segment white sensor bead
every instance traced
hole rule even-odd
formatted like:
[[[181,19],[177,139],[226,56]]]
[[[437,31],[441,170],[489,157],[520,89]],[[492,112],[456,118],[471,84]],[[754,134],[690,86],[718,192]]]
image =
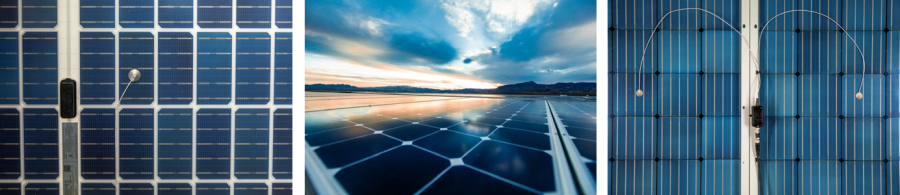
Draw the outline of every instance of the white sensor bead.
[[[644,93],[643,91],[639,89],[639,90],[636,91],[635,94],[637,97],[641,97],[645,94]]]
[[[863,94],[860,92],[859,92],[855,94],[855,98],[859,100],[863,99]]]

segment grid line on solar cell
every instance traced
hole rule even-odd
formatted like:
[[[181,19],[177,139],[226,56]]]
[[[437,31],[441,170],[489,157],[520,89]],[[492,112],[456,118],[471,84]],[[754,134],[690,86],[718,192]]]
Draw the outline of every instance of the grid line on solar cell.
[[[109,32],[81,32],[80,37],[80,73],[81,77],[80,84],[80,94],[81,104],[112,104],[115,100],[116,96],[115,91],[115,49],[115,36]]]
[[[292,1],[288,0],[275,0],[275,25],[279,28],[292,28],[292,13],[293,12],[292,5]]]
[[[188,32],[160,32],[158,41],[159,49],[157,54],[159,62],[157,71],[159,75],[158,91],[159,104],[178,104],[185,105],[193,102],[193,36]]]
[[[197,21],[198,25],[202,28],[231,28],[233,19],[232,12],[232,0],[197,0]]]
[[[119,0],[119,17],[118,21],[119,25],[123,28],[154,28],[154,0]]]
[[[167,0],[159,0],[158,5],[158,23],[161,28],[193,28],[193,16],[194,12],[193,1]]]
[[[235,177],[239,179],[263,179],[268,178],[269,146],[269,120],[270,118],[268,109],[245,109],[238,109],[235,114],[235,129],[234,134],[235,138],[234,155],[234,164]]]
[[[241,28],[271,28],[272,18],[271,16],[272,12],[272,0],[235,0],[237,5],[236,14],[236,18],[237,26]]]
[[[274,104],[291,104],[293,99],[292,96],[292,75],[293,71],[292,64],[292,33],[275,33],[275,37],[274,44],[275,48],[274,59]]]
[[[157,147],[157,176],[162,179],[191,179],[193,170],[192,164],[193,150],[193,111],[190,109],[162,109],[158,112]]]
[[[270,35],[266,33],[248,32],[237,32],[235,60],[236,64],[235,103],[240,105],[249,104],[265,104],[270,102],[270,95],[271,56],[271,47],[272,41]]]
[[[23,25],[21,26],[24,28],[53,28],[57,26],[57,0],[31,0],[27,1],[22,1],[22,17],[21,17]]]
[[[0,104],[19,104],[19,42],[18,33],[14,32],[0,32],[0,57],[0,82]]]
[[[18,24],[19,17],[18,0],[0,0],[0,28],[15,28]]]
[[[80,12],[80,23],[83,28],[115,28],[115,0],[79,0]]]
[[[57,44],[57,32],[26,32],[22,37],[22,69],[22,73],[23,99],[26,104],[58,104],[57,97],[58,93],[57,84],[58,49]]]
[[[197,129],[196,134],[196,153],[196,177],[203,179],[229,179],[231,175],[231,151],[232,153],[231,140],[232,135],[231,128],[231,109],[201,109],[197,111],[196,118]]]
[[[232,37],[229,33],[219,32],[199,32],[197,43],[197,104],[227,104],[232,101]]]
[[[0,134],[3,134],[0,137],[0,179],[18,179],[21,175],[22,172],[21,167],[21,161],[22,161],[20,140],[21,136],[20,131],[21,131],[20,124],[20,114],[18,110],[4,108],[0,110]]]
[[[116,142],[115,109],[84,109],[81,113],[81,138],[80,143],[81,165],[81,176],[86,179],[115,179],[116,165],[116,146],[114,145]]]
[[[33,108],[26,108],[23,113],[24,129],[24,166],[25,179],[56,179],[59,175],[59,166],[60,162],[59,155],[59,139],[58,114],[55,109]]]
[[[154,124],[153,109],[122,109],[119,114],[119,138],[118,142],[119,152],[118,158],[119,166],[119,176],[124,179],[153,179],[154,166],[154,150],[153,146],[154,142]]]

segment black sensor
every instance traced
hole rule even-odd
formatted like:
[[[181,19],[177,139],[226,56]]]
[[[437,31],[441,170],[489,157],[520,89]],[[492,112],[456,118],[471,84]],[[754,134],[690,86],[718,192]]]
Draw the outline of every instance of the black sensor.
[[[63,118],[75,118],[77,110],[76,99],[76,82],[68,77],[60,82],[60,93],[59,91],[60,99],[60,116]]]
[[[762,127],[764,123],[763,118],[763,106],[751,106],[751,126],[758,128]]]

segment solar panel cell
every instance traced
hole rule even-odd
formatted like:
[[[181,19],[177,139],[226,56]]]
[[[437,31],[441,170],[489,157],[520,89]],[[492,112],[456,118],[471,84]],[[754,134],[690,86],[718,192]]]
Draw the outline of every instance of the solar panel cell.
[[[81,104],[112,104],[115,100],[116,96],[115,91],[115,45],[115,35],[109,32],[81,32],[80,56],[80,75],[82,75],[79,89],[80,91]]]
[[[266,33],[248,32],[238,32],[236,46],[236,79],[235,92],[236,104],[267,104],[270,100],[270,95],[271,55],[271,39],[270,35]]]
[[[21,155],[20,114],[18,110],[10,108],[0,109],[0,136],[0,162],[0,179],[18,179],[21,175]]]
[[[83,0],[79,2],[80,8],[79,12],[80,14],[80,23],[83,28],[115,28],[115,17],[116,19],[115,11],[115,0]]]
[[[153,0],[119,0],[119,25],[123,28],[155,28],[154,22],[154,13],[155,13]]]
[[[450,165],[448,161],[433,154],[419,149],[412,146],[403,146],[389,151],[364,161],[342,169],[335,176],[349,194],[354,194],[372,192],[376,192],[390,194],[411,194],[417,192],[430,181],[421,178],[433,178],[438,175]],[[409,175],[416,175],[416,177],[409,177]]]
[[[234,195],[267,195],[268,193],[268,186],[264,183],[234,183]]]
[[[702,188],[702,194],[739,194],[741,189],[740,160],[705,160],[701,163],[702,171],[702,182],[700,185]]]
[[[110,183],[82,183],[81,186],[81,194],[84,195],[115,195],[116,193],[116,186]]]
[[[229,179],[231,175],[231,141],[231,109],[201,109],[197,111],[196,118],[197,134],[196,145],[196,176],[200,179]],[[200,194],[199,184],[197,193]]]
[[[272,183],[272,195],[288,195],[292,194],[292,184],[290,183]]]
[[[59,183],[29,183],[27,184],[26,184],[24,189],[24,193],[30,195],[56,195],[60,194],[60,192]]]
[[[158,0],[158,23],[161,28],[193,28],[193,16],[194,12],[193,1],[164,0]]]
[[[190,109],[162,109],[158,112],[157,147],[157,173],[159,178],[164,179],[192,179],[193,139],[193,111]]]
[[[193,102],[193,77],[194,73],[193,68],[193,35],[187,32],[160,32],[158,41],[159,47],[158,56],[159,62],[158,66],[159,78],[158,88],[159,92],[158,96],[159,100],[159,104],[180,104],[185,105]]]
[[[230,194],[231,188],[227,183],[197,183],[196,186],[196,194],[199,195],[213,195]]]
[[[0,0],[0,28],[15,28],[18,24],[18,17],[19,13],[18,12],[19,8],[18,4],[19,0]]]
[[[232,99],[232,34],[221,32],[197,32],[197,51],[197,104],[228,104]]]
[[[314,134],[307,134],[306,139],[307,143],[311,146],[315,146],[322,145],[352,138],[373,133],[373,131],[359,126],[354,126],[352,127],[332,130]]]
[[[292,109],[278,109],[274,111],[273,122],[273,145],[272,154],[273,158],[272,163],[272,174],[275,179],[292,179],[292,165],[293,167],[292,158],[292,148],[293,143],[292,136],[293,132],[292,123]],[[275,194],[276,187],[273,183],[273,194]]]
[[[19,42],[18,33],[14,32],[0,32],[0,56],[3,56],[0,59],[0,93],[0,104],[19,104]]]
[[[22,8],[21,6],[22,14],[22,18],[23,28],[53,28],[57,26],[57,0],[32,0],[28,1],[22,1]]]
[[[291,104],[293,99],[292,96],[292,75],[293,71],[292,69],[293,65],[292,56],[292,33],[275,33],[274,47],[275,45],[274,63],[275,70],[274,71],[274,98],[275,96],[274,104]],[[276,10],[281,9],[286,9],[284,8],[276,8]],[[285,8],[289,10],[291,8]],[[276,15],[276,21],[278,16]]]
[[[120,183],[119,190],[119,194],[140,195],[154,195],[154,193],[155,189],[153,185],[149,183]]]
[[[197,0],[197,21],[198,25],[202,28],[231,28],[233,19],[232,12],[232,0]]]
[[[23,69],[22,74],[23,94],[24,102],[28,104],[57,104],[58,88],[58,76],[57,72],[58,61],[57,32],[26,32],[22,37],[22,52],[23,60],[22,65]]]
[[[191,195],[193,191],[193,187],[188,183],[158,183],[157,186],[158,186],[157,193],[160,194],[183,195]]]
[[[148,32],[119,32],[119,73],[118,77],[119,91],[117,94],[122,97],[121,104],[151,104],[154,100],[154,71],[154,67],[155,61],[153,56],[155,48],[154,35]],[[131,82],[128,76],[128,72],[132,69],[136,69],[140,71],[142,76],[140,80],[131,84],[133,87],[127,85]],[[128,87],[128,91],[124,90]]]
[[[553,164],[550,155],[541,151],[510,145],[489,140],[481,143],[462,159],[466,164],[483,170],[534,189],[543,192],[555,190],[555,182],[548,182],[553,181]],[[521,163],[530,168],[527,171],[504,168],[503,164],[514,164]]]
[[[448,170],[438,179],[422,192],[422,194],[535,194],[536,192],[527,190],[516,186],[485,174],[472,168],[463,166],[454,166]]]
[[[550,141],[549,136],[543,134],[530,132],[531,131],[522,131],[505,128],[499,128],[493,133],[488,137],[492,140],[496,140],[519,145],[529,147],[540,150],[550,150]]]
[[[288,0],[275,0],[275,25],[279,28],[292,28],[292,1]]]
[[[271,16],[272,12],[272,0],[236,0],[236,5],[238,6],[236,10],[236,16],[237,26],[241,28],[271,28],[272,18]]]
[[[235,114],[235,145],[234,149],[235,165],[234,169],[236,178],[241,179],[264,179],[268,178],[269,162],[269,135],[270,129],[269,124],[270,118],[268,109],[238,109]]]
[[[697,31],[672,31],[664,30],[659,32],[659,68],[659,73],[698,73],[701,69],[700,60],[702,59],[700,51],[701,41],[701,33]],[[652,64],[644,64],[646,67]]]
[[[119,135],[118,143],[119,176],[124,179],[153,179],[154,165],[154,109],[122,109],[119,114]]]
[[[58,114],[56,110],[43,108],[25,108],[23,114],[24,128],[24,165],[25,179],[56,179],[59,175],[59,141]]]
[[[380,153],[392,148],[399,146],[401,142],[383,135],[379,135],[369,135],[321,147],[315,150],[324,164],[330,168],[339,168],[373,155]]]
[[[81,113],[81,149],[80,153],[81,157],[81,176],[86,179],[115,179],[116,165],[116,145],[116,136],[115,109],[84,109]]]
[[[694,160],[689,161],[685,160],[661,160],[658,165],[660,182],[659,183],[658,190],[672,193],[683,194],[699,194],[700,192],[701,162]]]

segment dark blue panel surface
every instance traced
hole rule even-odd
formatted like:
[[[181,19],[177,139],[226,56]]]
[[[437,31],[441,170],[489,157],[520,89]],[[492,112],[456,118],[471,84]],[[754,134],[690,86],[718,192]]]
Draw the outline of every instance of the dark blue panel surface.
[[[272,10],[271,6],[272,4],[271,0],[236,0],[237,9],[236,10],[236,16],[237,26],[241,28],[270,28],[272,19],[271,14],[272,14]]]
[[[57,95],[59,90],[57,86],[58,80],[58,61],[57,32],[28,32],[22,35],[23,77],[22,83],[23,85],[23,94],[24,102],[28,104],[58,104]]]
[[[725,30],[732,31],[732,27],[736,29],[740,29],[741,23],[741,0],[702,0],[702,6],[703,8],[719,15],[724,21],[720,20],[712,15],[700,13],[703,17],[703,23],[702,27],[705,29]],[[726,23],[726,22],[732,26],[730,28]],[[696,12],[700,11],[693,11]]]
[[[760,129],[760,158],[765,159],[773,159],[794,160],[797,156],[797,146],[796,142],[797,138],[797,133],[796,131],[798,126],[797,121],[794,117],[766,117],[764,122],[765,126]]]
[[[154,109],[122,109],[119,114],[119,140],[118,138],[119,146],[119,174],[122,179],[153,179],[154,165],[154,123]]]
[[[513,128],[515,129],[531,131],[539,133],[547,133],[549,132],[549,128],[546,124],[540,123],[534,123],[509,120],[501,125],[505,128]]]
[[[315,150],[316,153],[320,158],[324,164],[330,168],[335,168],[343,166],[384,151],[400,145],[401,142],[383,135],[370,135],[321,147]]]
[[[57,26],[57,0],[29,0],[27,1],[22,1],[22,18],[23,28],[53,28]]]
[[[759,9],[760,14],[759,17],[759,28],[762,28],[770,19],[786,11],[798,9],[798,0],[764,0],[759,2]],[[784,14],[772,20],[771,21],[766,28],[766,30],[794,30],[798,28],[797,19],[801,14],[793,13],[795,14]]]
[[[759,54],[760,58],[760,67],[763,73],[779,73],[792,74],[797,72],[797,54],[799,51],[797,48],[797,40],[798,34],[794,32],[772,31],[766,31],[762,37]]]
[[[486,136],[491,134],[497,127],[495,126],[487,125],[483,125],[475,123],[461,123],[463,124],[456,125],[449,128],[447,129],[449,130],[467,134],[477,136]]]
[[[0,0],[0,28],[15,28],[18,24],[18,12],[19,8],[18,4],[19,0]]]
[[[701,26],[702,13],[697,11],[683,11],[681,12],[675,12],[670,14],[660,26],[661,29],[699,29]],[[693,8],[700,7],[700,0],[688,0],[684,1],[659,1],[659,9],[657,13],[660,17],[673,10],[684,8]]]
[[[307,134],[306,139],[307,143],[311,146],[316,146],[335,142],[373,133],[371,130],[357,126],[352,127],[333,130],[328,131],[314,134]]]
[[[11,108],[0,109],[0,136],[0,162],[0,179],[18,179],[21,175],[21,154],[20,115],[18,110]]]
[[[270,128],[269,124],[270,118],[269,113],[269,109],[248,109],[244,108],[236,110],[235,117],[235,144],[234,148],[235,164],[234,169],[236,178],[241,179],[268,179],[269,137]]]
[[[110,183],[82,183],[81,186],[81,194],[84,195],[116,195],[116,186]]]
[[[550,150],[550,137],[544,134],[536,133],[528,131],[523,131],[515,130],[507,128],[500,128],[488,137],[493,140],[505,142],[515,144],[522,146],[529,147],[539,150]]]
[[[702,120],[702,139],[703,152],[702,157],[709,159],[740,159],[740,117],[704,117]]]
[[[481,138],[450,131],[440,131],[438,132],[413,142],[414,145],[430,150],[448,158],[460,158],[481,141]]]
[[[412,124],[412,122],[404,120],[398,119],[387,119],[389,120],[385,120],[376,122],[367,123],[363,125],[367,127],[374,130],[388,130],[397,128],[403,126],[407,125]],[[338,122],[335,124],[350,124],[347,122]]]
[[[193,1],[165,0],[158,0],[158,23],[161,28],[193,28]]]
[[[843,127],[842,122],[839,118],[833,117],[826,118],[824,117],[819,117],[807,118],[803,117],[799,121],[798,137],[799,153],[801,159],[825,159],[836,160],[842,157],[842,153],[844,146],[842,143],[842,135],[841,128]]]
[[[197,101],[198,104],[227,104],[231,102],[232,56],[232,37],[229,33],[219,32],[199,32],[197,43]]]
[[[0,32],[0,57],[0,82],[0,104],[19,104],[19,40],[17,32]]]
[[[885,92],[887,97],[886,96],[885,104],[887,108],[885,115],[889,117],[900,117],[900,74],[891,74],[886,77],[887,81],[885,86],[886,90]]]
[[[701,162],[696,160],[660,160],[658,166],[659,171],[658,174],[660,181],[657,190],[663,192],[663,191],[677,194],[700,194],[700,188],[701,167],[700,169]]]
[[[539,192],[529,191],[493,177],[469,167],[463,166],[457,166],[451,168],[426,189],[421,194],[534,194]]]
[[[886,37],[884,31],[851,31],[847,33],[854,38],[856,43],[862,51],[862,57],[849,37],[844,36],[842,55],[843,57],[841,68],[844,73],[857,74],[880,74],[885,72],[885,45]],[[865,61],[865,68],[863,71],[863,56]]]
[[[701,69],[700,61],[702,60],[700,50],[701,41],[700,32],[696,31],[660,31],[658,35],[659,37],[659,73],[698,73]],[[649,64],[644,64],[645,68]]]
[[[848,161],[843,163],[842,164],[842,174],[844,178],[842,189],[861,194],[886,194],[885,188],[876,186],[885,186],[885,163],[880,161]],[[896,180],[891,182],[897,182]]]
[[[700,124],[701,119],[697,117],[660,117],[659,143],[660,159],[699,159],[701,152],[701,139]]]
[[[864,93],[864,98],[860,100],[855,99],[855,95],[859,90],[861,79],[864,75],[844,75],[842,78],[842,83],[843,89],[840,93],[841,97],[843,109],[842,113],[844,117],[877,117],[882,118],[885,114],[885,100],[886,96],[885,91],[885,77],[882,75],[876,75],[866,74],[863,83],[861,93]]]
[[[273,148],[272,154],[273,158],[272,163],[272,174],[275,179],[292,179],[292,147],[293,143],[292,136],[293,132],[292,129],[292,109],[278,109],[274,112],[273,121]]]
[[[702,163],[702,182],[700,185],[702,188],[702,194],[739,194],[741,189],[740,160],[704,160]]]
[[[268,193],[268,186],[264,183],[234,183],[234,195],[267,195]]]
[[[840,171],[842,164],[837,161],[799,161],[798,180],[800,194],[826,194],[838,192],[846,192],[841,189],[842,180]],[[858,192],[855,189],[854,192]]]
[[[230,193],[231,187],[226,183],[197,183],[196,186],[196,195],[215,195],[228,194]]]
[[[896,31],[891,31],[887,33],[886,44],[886,49],[885,47],[886,55],[886,68],[885,72],[891,73],[896,75],[896,74],[900,73],[900,30]],[[896,19],[892,19],[891,21],[896,21],[900,22],[900,18]],[[900,14],[893,14],[899,17],[900,17]],[[896,27],[900,28],[900,23]],[[900,7],[900,3],[893,3],[899,5]]]
[[[80,153],[81,157],[81,176],[87,179],[115,179],[116,165],[115,159],[116,157],[116,130],[115,109],[84,109],[81,113],[81,149]]]
[[[739,74],[705,74],[701,76],[702,86],[702,113],[706,116],[737,116],[740,112],[739,102],[740,98],[740,87],[741,79]],[[686,91],[699,90],[701,89],[686,89]],[[665,84],[660,85],[665,86]]]
[[[640,160],[636,161],[628,160],[617,160],[610,163],[610,194],[621,195],[626,194],[649,195],[655,195],[657,189],[655,188],[656,184],[657,173],[656,171],[657,163],[651,160]]]
[[[293,65],[292,60],[292,33],[275,33],[275,39],[274,43],[275,48],[274,67],[275,67],[274,74],[274,93],[274,104],[291,104],[293,99],[292,96],[292,69]]]
[[[395,138],[406,141],[412,141],[433,133],[439,130],[438,128],[430,127],[418,124],[408,125],[399,127],[384,131],[383,133]]]
[[[79,92],[80,92],[81,104],[110,104],[114,103],[116,97],[115,90],[115,36],[109,32],[81,32],[80,49],[81,54],[80,61],[81,76]]]
[[[123,28],[154,28],[154,0],[119,0],[119,25]]]
[[[154,186],[153,186],[149,183],[120,183],[119,190],[119,194],[138,195],[154,195]]]
[[[804,31],[799,34],[798,39],[797,52],[799,61],[797,64],[799,73],[837,73],[842,71],[841,66],[843,63],[841,49],[841,41],[846,38],[845,34],[834,31],[816,31],[808,32]],[[871,63],[869,59],[867,57],[867,63]],[[855,51],[853,55],[859,55]],[[809,14],[801,14],[804,15],[811,15]]]
[[[226,179],[230,178],[231,156],[231,109],[201,109],[197,111],[196,118],[197,135],[196,142],[196,166],[197,177],[201,179]]]
[[[845,29],[850,30],[881,30],[885,28],[885,14],[886,0],[856,0],[852,1],[847,1],[843,2],[843,11],[844,21],[842,22]]]
[[[158,66],[159,80],[158,88],[159,92],[158,96],[159,100],[159,104],[178,104],[185,105],[191,103],[193,99],[193,35],[187,32],[159,32]]]
[[[740,73],[740,60],[742,45],[742,40],[739,34],[728,28],[728,30],[705,31],[701,33],[702,39],[702,47],[701,51],[703,52],[702,71],[706,73]]]
[[[288,0],[275,0],[275,25],[279,28],[292,28],[292,1]]]
[[[290,183],[272,183],[272,195],[291,195],[292,193],[292,184]]]
[[[154,99],[154,42],[154,35],[148,32],[119,32],[119,74],[118,79],[119,89],[118,96],[122,96],[123,91],[126,92],[121,100],[121,104],[150,104]],[[140,80],[129,85],[130,81],[127,76],[130,69],[138,69],[142,75]],[[128,87],[127,91],[124,90]]]
[[[659,74],[660,97],[659,107],[660,111],[659,116],[697,116],[701,114],[701,101],[700,97],[701,93],[700,84],[700,75],[696,74]],[[645,93],[645,97],[638,97],[641,98],[647,98]],[[630,94],[635,98],[634,94]]]
[[[761,103],[764,107],[764,112],[765,116],[782,116],[786,117],[788,116],[792,117],[797,115],[797,76],[791,75],[762,75],[761,91],[761,95],[760,99]]]
[[[60,185],[57,183],[29,183],[25,185],[24,194],[31,195],[56,195],[60,194],[59,187]]]
[[[796,162],[794,160],[786,161],[769,161],[765,160],[759,165],[763,184],[765,184],[762,188],[763,194],[793,194],[797,189],[797,171],[798,167]]]
[[[798,3],[799,9],[808,10],[819,12],[829,17],[844,26],[842,12],[844,10],[844,6],[842,0],[800,0]],[[799,19],[798,27],[802,30],[837,30],[839,29],[837,25],[827,18],[816,14],[799,12],[796,12],[792,14],[797,16]],[[843,28],[847,28],[846,24]]]
[[[426,152],[411,146],[402,146],[377,156],[365,161],[340,170],[335,176],[349,194],[356,194],[370,192],[377,192],[387,194],[413,194],[428,183],[429,180],[419,178],[434,178],[451,164],[445,159],[437,156],[431,153]],[[411,175],[416,175],[416,177],[408,177]]]
[[[653,74],[643,74],[642,78],[635,74],[615,74],[610,77],[610,84],[611,98],[609,99],[610,107],[610,114],[618,116],[653,116],[657,114],[657,98],[658,94],[657,89],[659,87],[657,81],[657,76]],[[644,94],[643,98],[635,96],[635,91],[639,89],[638,84],[638,79]]]
[[[266,33],[249,32],[243,33],[237,33],[236,50],[236,81],[235,92],[236,104],[264,104],[268,103],[270,99],[271,47],[271,37]]]
[[[35,108],[24,109],[24,155],[24,165],[25,179],[56,179],[59,175],[59,138],[58,115],[57,111],[53,109]]]
[[[481,143],[464,157],[463,160],[466,164],[483,170],[504,178],[521,184],[539,191],[553,191],[555,188],[555,182],[548,182],[553,181],[554,169],[551,156],[544,152],[506,144],[488,140]],[[521,163],[528,168],[527,171],[523,169],[507,169],[504,165],[515,164]]]
[[[652,39],[648,46],[647,40],[654,31],[652,30],[615,30],[610,33],[610,39],[614,42],[610,46],[610,57],[611,63],[610,67],[611,71],[622,73],[635,73],[639,72],[646,73],[652,73],[656,71],[658,66],[659,41],[658,34],[652,35],[657,38]],[[643,58],[644,63],[642,68],[640,68],[642,54],[644,54]],[[644,47],[648,47],[645,55],[644,53]]]
[[[157,193],[159,194],[176,195],[192,195],[193,189],[193,187],[188,183],[158,183]]]
[[[157,137],[158,141],[157,168],[158,176],[162,179],[191,179],[192,172],[193,142],[193,114],[191,109],[161,109],[157,115],[158,124]]]
[[[799,89],[798,95],[803,101],[798,102],[799,104],[797,108],[799,116],[837,116],[841,114],[842,106],[841,98],[845,96],[841,94],[842,89],[841,75],[833,74],[814,74],[810,75],[804,74],[798,77],[799,83],[798,89]]]
[[[662,14],[657,5],[658,1],[654,0],[616,0],[609,2],[610,10],[610,18],[609,25],[618,29],[653,29],[658,21]]]
[[[80,8],[80,23],[83,28],[115,28],[115,11],[115,0],[83,0],[79,2]]]
[[[612,158],[621,159],[652,159],[656,157],[657,139],[657,119],[650,117],[616,117],[611,120],[610,152]]]
[[[846,160],[880,160],[884,159],[885,148],[884,141],[885,134],[884,131],[885,127],[884,123],[884,119],[878,118],[845,118],[842,122],[844,127],[843,136],[844,151],[843,158]]]
[[[197,19],[198,25],[202,28],[231,28],[233,19],[232,14],[232,0],[197,0]]]

